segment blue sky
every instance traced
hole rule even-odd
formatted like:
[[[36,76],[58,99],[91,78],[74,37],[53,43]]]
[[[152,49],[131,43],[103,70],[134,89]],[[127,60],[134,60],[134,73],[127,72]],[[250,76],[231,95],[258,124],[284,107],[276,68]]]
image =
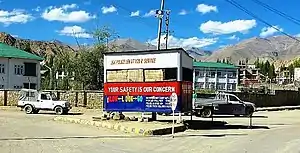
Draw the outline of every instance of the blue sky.
[[[152,10],[158,9],[160,5],[160,0],[153,0],[149,1],[143,0],[69,0],[35,1],[13,0],[1,0],[0,7],[0,30],[22,38],[38,40],[51,40],[55,39],[70,44],[75,44],[74,32],[80,43],[86,43],[91,41],[89,32],[96,28],[96,26],[108,26],[115,30],[121,38],[132,38],[142,42],[156,43],[158,19],[154,17]],[[171,46],[192,47],[199,47],[206,49],[213,50],[223,46],[234,44],[245,39],[253,37],[267,37],[280,34],[273,29],[234,7],[224,0],[193,0],[189,1],[171,0],[166,0],[166,9],[171,10],[170,21],[170,30],[174,31],[169,41]],[[300,33],[300,26],[293,23],[271,12],[249,0],[235,0],[260,17],[279,29],[291,35],[296,35]],[[261,0],[261,1],[290,15],[296,18],[300,15],[300,1],[294,0]]]

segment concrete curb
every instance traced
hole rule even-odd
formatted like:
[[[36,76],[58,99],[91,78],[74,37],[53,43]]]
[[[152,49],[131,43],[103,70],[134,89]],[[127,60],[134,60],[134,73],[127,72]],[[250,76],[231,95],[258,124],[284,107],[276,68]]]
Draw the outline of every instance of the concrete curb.
[[[92,126],[105,128],[122,132],[126,133],[130,133],[138,135],[146,136],[157,135],[164,135],[171,134],[172,128],[171,126],[166,128],[156,129],[147,129],[132,127],[123,126],[121,123],[114,123],[106,121],[95,121],[82,119],[66,117],[56,117],[52,120],[56,121],[60,121],[64,122],[71,123],[86,125]],[[182,132],[186,130],[186,126],[182,124],[183,125],[175,126],[174,130],[175,134],[177,132]]]
[[[261,108],[257,108],[256,111],[275,111],[290,110],[296,110],[300,109],[300,106],[283,106],[279,107],[269,107]]]

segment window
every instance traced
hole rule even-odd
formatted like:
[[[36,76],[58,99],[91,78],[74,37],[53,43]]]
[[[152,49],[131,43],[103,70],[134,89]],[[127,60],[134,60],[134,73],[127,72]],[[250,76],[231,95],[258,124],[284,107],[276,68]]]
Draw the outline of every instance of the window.
[[[41,100],[48,100],[47,97],[47,95],[45,94],[41,94]]]
[[[197,82],[199,83],[195,83],[195,88],[198,89],[204,89],[205,87],[203,82]]]
[[[233,96],[229,96],[229,100],[232,101],[239,101],[239,99],[237,97]]]
[[[225,84],[223,83],[219,83],[217,86],[218,90],[224,90],[225,88]]]
[[[215,77],[216,72],[210,72],[210,77],[213,78]]]
[[[23,75],[24,66],[22,65],[15,65],[14,69],[15,67],[15,75]]]
[[[227,84],[227,88],[228,90],[232,90],[233,85],[231,84]]]
[[[0,85],[0,89],[4,89],[4,85]]]
[[[5,73],[5,65],[4,64],[0,64],[0,73],[3,74]]]
[[[24,63],[25,71],[24,76],[36,76],[36,63]]]
[[[35,93],[33,92],[26,92],[26,97],[35,97]]]
[[[14,89],[22,89],[22,86],[18,85],[16,85],[15,84]]]
[[[36,89],[36,84],[34,83],[23,83],[24,88],[27,89]]]

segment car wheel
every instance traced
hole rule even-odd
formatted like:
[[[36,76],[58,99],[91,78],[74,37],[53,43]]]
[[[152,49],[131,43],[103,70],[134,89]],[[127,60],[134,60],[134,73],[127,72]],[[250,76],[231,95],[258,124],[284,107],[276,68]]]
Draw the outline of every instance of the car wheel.
[[[30,114],[33,113],[34,110],[32,106],[30,105],[26,105],[24,108],[24,110],[26,114]]]
[[[62,115],[64,112],[63,108],[60,106],[56,106],[54,110],[57,115]]]
[[[202,117],[207,118],[212,116],[212,110],[210,108],[206,108],[202,111],[201,115]]]

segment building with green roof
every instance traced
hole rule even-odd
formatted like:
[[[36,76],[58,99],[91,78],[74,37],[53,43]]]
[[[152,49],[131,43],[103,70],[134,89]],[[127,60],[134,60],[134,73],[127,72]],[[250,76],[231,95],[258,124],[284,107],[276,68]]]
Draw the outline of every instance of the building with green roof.
[[[204,89],[216,90],[221,91],[235,91],[237,90],[238,80],[238,67],[232,64],[223,63],[215,62],[196,62],[195,60],[193,64],[194,68],[194,86],[195,90]]]
[[[43,58],[34,54],[16,48],[3,43],[0,43],[0,88],[3,89],[19,89],[23,88],[34,89],[39,89],[40,87],[40,82],[41,78],[40,73],[40,62],[44,60]]]

